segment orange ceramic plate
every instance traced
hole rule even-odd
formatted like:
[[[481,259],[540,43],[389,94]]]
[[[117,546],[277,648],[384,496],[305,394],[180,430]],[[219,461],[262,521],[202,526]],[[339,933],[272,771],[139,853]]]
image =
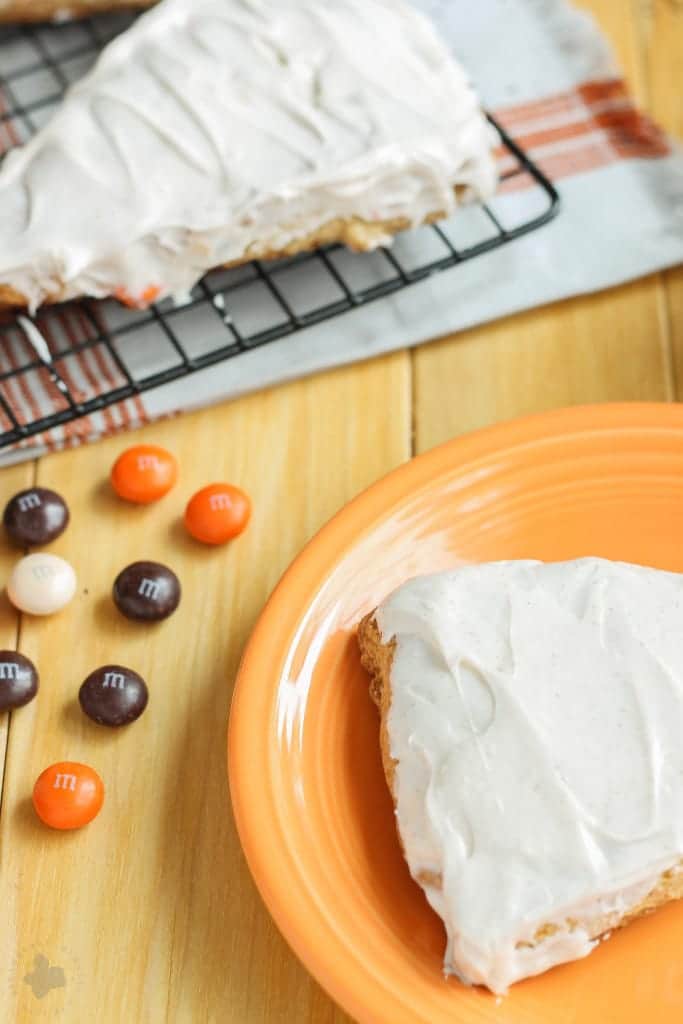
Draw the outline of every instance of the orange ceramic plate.
[[[567,559],[593,554],[683,572],[683,407],[670,405],[623,405],[564,410],[507,424],[451,442],[407,464],[357,498],[323,529],[294,563],[271,598],[255,630],[243,660],[231,714],[229,760],[232,795],[240,834],[253,875],[273,916],[298,955],[331,995],[359,1021],[392,1024],[570,1024],[672,1024],[683,1019],[683,905],[672,905],[623,929],[587,958],[516,985],[504,1001],[441,976],[444,931],[403,864],[380,762],[377,715],[367,695],[367,680],[359,664],[354,633],[359,619],[406,577],[471,562],[512,558]]]

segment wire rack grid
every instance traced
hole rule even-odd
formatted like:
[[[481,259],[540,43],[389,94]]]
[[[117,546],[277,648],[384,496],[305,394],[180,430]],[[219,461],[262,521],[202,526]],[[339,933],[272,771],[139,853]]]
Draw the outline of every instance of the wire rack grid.
[[[8,317],[0,326],[0,448],[106,410],[116,404],[289,335],[396,292],[433,275],[480,256],[546,224],[559,212],[559,197],[552,184],[494,118],[489,118],[499,135],[502,189],[526,188],[525,219],[508,225],[493,203],[462,209],[454,219],[403,233],[392,247],[357,255],[337,245],[271,263],[256,261],[241,267],[209,273],[180,306],[167,299],[145,310],[129,310],[110,300],[72,302],[42,310],[32,324],[24,317]],[[63,25],[0,28],[0,153],[26,142],[48,119],[70,84],[87,71],[105,44],[133,21],[133,15],[110,15]]]

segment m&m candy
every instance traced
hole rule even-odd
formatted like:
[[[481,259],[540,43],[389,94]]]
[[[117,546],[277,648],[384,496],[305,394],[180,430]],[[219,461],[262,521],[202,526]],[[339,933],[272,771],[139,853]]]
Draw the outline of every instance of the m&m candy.
[[[127,449],[118,457],[111,471],[111,482],[114,489],[120,497],[133,503],[142,504],[152,503],[167,494],[178,479],[178,466],[175,457],[164,448],[152,445],[138,445]]]
[[[159,621],[169,617],[176,609],[181,599],[181,584],[175,573],[170,569],[162,564],[150,561],[139,561],[129,565],[120,572],[114,582],[112,593],[114,602],[121,613],[130,619],[141,621]]]
[[[38,674],[34,664],[27,658],[18,652],[9,650],[0,650],[0,711],[10,710],[23,706],[33,699],[38,692],[39,682]]]
[[[63,559],[55,555],[43,553],[36,553],[25,556],[16,563],[7,584],[7,594],[13,605],[20,610],[35,615],[48,615],[60,610],[72,599],[76,591],[77,583],[76,575],[71,565]]]
[[[79,692],[79,701],[82,709],[87,716],[99,724],[114,727],[119,727],[135,721],[144,711],[148,701],[148,689],[141,676],[133,670],[119,665],[109,664],[92,671],[81,686]]]
[[[33,804],[37,814],[44,823],[53,828],[63,830],[79,828],[93,820],[101,808],[104,798],[104,785],[96,771],[88,766],[77,762],[64,761],[53,764],[42,772],[35,783],[33,791]]]
[[[18,493],[11,498],[4,509],[3,520],[6,532],[13,542],[21,546],[46,544],[52,541],[64,531],[69,521],[69,510],[63,498],[50,488],[34,487]]]
[[[236,486],[225,483],[216,483],[207,486],[196,492],[187,505],[184,519],[187,530],[196,539],[204,543],[214,545],[225,543],[240,534],[247,526],[251,513],[251,503],[249,497]]]

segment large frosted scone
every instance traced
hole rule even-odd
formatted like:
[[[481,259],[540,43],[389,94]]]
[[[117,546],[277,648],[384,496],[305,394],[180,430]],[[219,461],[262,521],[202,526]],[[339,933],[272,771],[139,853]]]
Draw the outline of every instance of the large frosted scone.
[[[588,954],[609,931],[683,893],[683,575],[587,557],[558,565],[524,561],[483,564],[411,580],[392,594],[359,628],[359,643],[381,713],[381,743],[385,771],[394,799],[399,834],[409,868],[447,928],[445,971],[501,994],[517,980]]]
[[[460,200],[489,197],[496,183],[491,130],[464,73],[437,36],[429,20],[401,0],[164,0],[105,48],[92,72],[72,87],[55,116],[25,147],[10,152],[0,171],[0,302],[30,306],[80,295],[115,295],[132,304],[145,304],[168,293],[185,294],[210,267],[288,254],[336,240],[362,250],[388,242],[395,231],[452,212]]]

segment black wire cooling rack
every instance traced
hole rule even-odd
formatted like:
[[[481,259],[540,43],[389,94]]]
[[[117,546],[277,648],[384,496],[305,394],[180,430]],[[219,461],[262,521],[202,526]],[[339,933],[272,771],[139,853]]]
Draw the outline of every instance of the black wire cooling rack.
[[[237,268],[209,273],[181,306],[166,300],[143,311],[126,309],[113,301],[79,301],[45,309],[34,321],[18,316],[0,325],[0,448],[107,409],[112,405],[337,316],[497,248],[549,222],[559,210],[559,198],[551,182],[496,121],[489,118],[500,135],[501,178],[505,188],[525,185],[528,215],[523,221],[507,225],[493,203],[461,209],[454,219],[401,234],[393,246],[367,254],[352,254],[339,245],[275,262],[256,261]],[[47,121],[69,84],[82,76],[108,41],[132,21],[132,15],[102,17],[60,25],[0,29],[0,153],[23,143]]]

